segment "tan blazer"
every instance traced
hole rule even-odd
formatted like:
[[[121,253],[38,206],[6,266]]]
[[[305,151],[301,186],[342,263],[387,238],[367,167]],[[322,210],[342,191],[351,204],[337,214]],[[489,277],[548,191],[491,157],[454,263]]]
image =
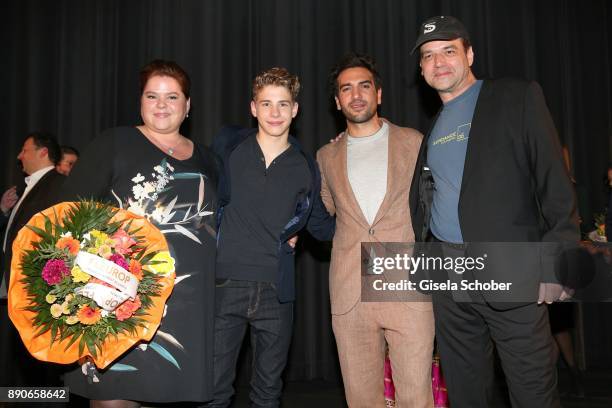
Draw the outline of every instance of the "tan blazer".
[[[419,150],[423,135],[414,129],[395,126],[387,121],[389,127],[387,189],[386,193],[372,225],[368,224],[356,199],[348,179],[347,164],[347,137],[342,137],[340,141],[326,145],[317,152],[317,160],[320,167],[322,180],[321,193],[324,204],[329,212],[336,215],[336,231],[334,236],[330,269],[330,291],[332,314],[339,315],[347,313],[359,302],[361,294],[361,242],[414,242],[414,232],[412,226],[409,205],[409,191]],[[427,302],[419,304],[412,302],[405,302],[406,306],[422,310],[431,310],[431,304]]]

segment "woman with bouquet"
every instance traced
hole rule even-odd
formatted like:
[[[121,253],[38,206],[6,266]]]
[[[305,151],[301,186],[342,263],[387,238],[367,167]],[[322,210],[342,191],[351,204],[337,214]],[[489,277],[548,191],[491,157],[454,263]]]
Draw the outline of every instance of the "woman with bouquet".
[[[176,272],[175,287],[166,305],[165,315],[157,332],[151,341],[136,346],[103,370],[96,370],[91,363],[69,372],[65,379],[70,391],[90,399],[92,407],[137,407],[143,402],[166,403],[184,401],[199,402],[209,400],[211,395],[214,294],[216,167],[212,154],[205,148],[180,134],[179,129],[190,110],[190,81],[186,72],[174,62],[156,60],[145,66],[140,73],[141,87],[141,113],[143,124],[139,126],[114,128],[104,132],[89,145],[66,182],[67,200],[90,199],[109,202],[113,205],[145,217],[163,233],[167,241],[171,257],[158,264],[161,269],[173,268]]]

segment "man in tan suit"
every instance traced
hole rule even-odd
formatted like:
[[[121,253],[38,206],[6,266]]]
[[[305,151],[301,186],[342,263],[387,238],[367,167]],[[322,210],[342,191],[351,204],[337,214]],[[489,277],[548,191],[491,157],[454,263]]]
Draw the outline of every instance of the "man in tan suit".
[[[337,344],[348,406],[369,408],[384,407],[384,370],[385,342],[388,343],[398,407],[421,408],[432,406],[431,379],[431,362],[434,332],[433,312],[430,302],[361,302],[361,243],[415,242],[408,202],[408,195],[422,134],[413,129],[398,127],[379,117],[376,111],[382,96],[381,81],[371,57],[350,53],[342,59],[332,71],[330,80],[334,90],[336,105],[346,118],[347,128],[338,142],[329,144],[320,149],[317,156],[322,176],[322,198],[329,212],[336,215],[336,232],[334,237],[330,271],[330,288],[333,328]]]

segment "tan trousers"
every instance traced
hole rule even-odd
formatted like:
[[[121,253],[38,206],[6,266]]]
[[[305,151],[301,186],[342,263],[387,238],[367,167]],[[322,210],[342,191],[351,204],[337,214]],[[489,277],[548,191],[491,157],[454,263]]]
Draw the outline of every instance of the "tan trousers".
[[[430,304],[412,304],[408,302],[360,302],[345,315],[332,315],[332,323],[338,349],[347,403],[350,408],[385,408],[384,384],[385,339],[388,344],[396,395],[396,407],[401,408],[431,408],[433,404],[431,384],[431,372],[434,332],[434,319]]]

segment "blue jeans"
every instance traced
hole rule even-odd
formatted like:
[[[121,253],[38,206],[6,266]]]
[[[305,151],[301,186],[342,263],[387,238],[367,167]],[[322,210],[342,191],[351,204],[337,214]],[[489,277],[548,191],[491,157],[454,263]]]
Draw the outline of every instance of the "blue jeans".
[[[251,344],[253,357],[250,399],[253,407],[279,407],[282,385],[281,375],[286,365],[292,333],[293,313],[293,303],[280,303],[277,298],[276,290],[273,283],[231,280],[217,282],[216,301],[214,367],[214,391],[213,400],[207,407],[229,407],[234,391],[233,383],[236,375],[236,364],[247,327],[250,327]]]

